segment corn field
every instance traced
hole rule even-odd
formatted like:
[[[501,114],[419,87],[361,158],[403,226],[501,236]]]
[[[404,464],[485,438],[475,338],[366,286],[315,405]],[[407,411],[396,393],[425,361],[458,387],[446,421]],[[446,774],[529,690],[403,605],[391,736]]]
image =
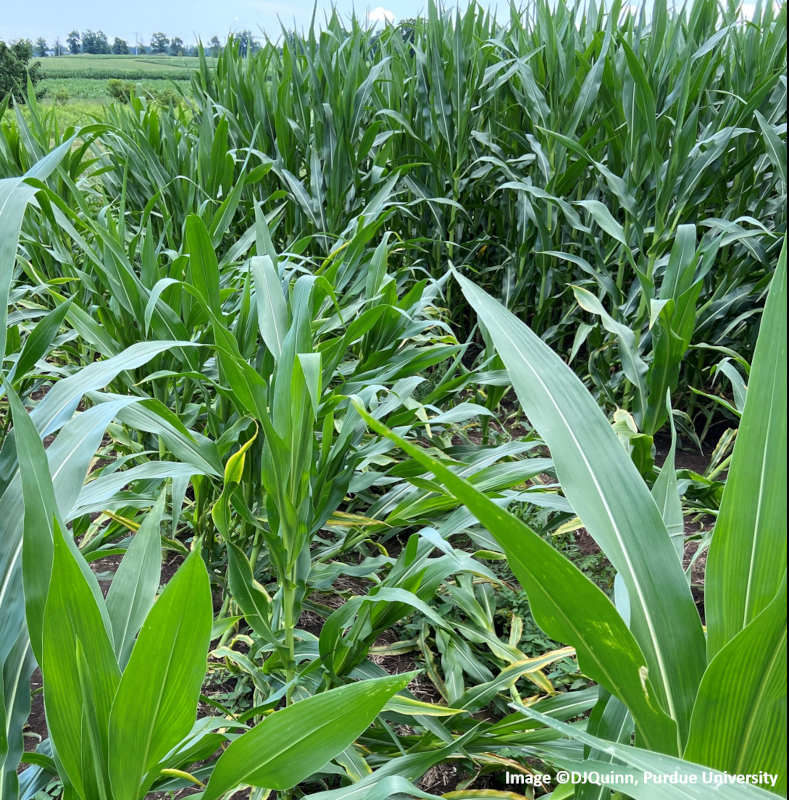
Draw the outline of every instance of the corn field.
[[[232,39],[217,60],[206,58],[163,102],[139,83],[128,104],[112,103],[74,127],[30,90],[25,105],[0,102],[0,370],[0,800],[230,799],[444,800],[755,800],[786,795],[786,419],[787,25],[785,4],[758,2],[750,18],[732,1],[629,7],[536,0],[496,17],[479,5],[449,10],[430,1],[425,17],[377,30],[333,12],[303,35],[287,31],[247,58]],[[598,780],[562,782],[586,772]]]

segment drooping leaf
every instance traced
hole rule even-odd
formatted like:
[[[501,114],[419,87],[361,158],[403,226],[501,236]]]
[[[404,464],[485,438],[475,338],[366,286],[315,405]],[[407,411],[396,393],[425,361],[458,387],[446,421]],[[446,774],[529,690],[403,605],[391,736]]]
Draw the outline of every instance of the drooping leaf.
[[[575,647],[583,671],[607,688],[628,706],[645,741],[654,749],[667,752],[677,752],[675,724],[661,709],[646,681],[646,660],[633,636],[609,599],[570,562],[517,518],[507,512],[462,478],[458,477],[436,460],[390,431],[357,406],[359,412],[371,428],[398,444],[406,453],[429,469],[484,525],[504,550],[513,572],[527,592],[536,621],[550,637]]]

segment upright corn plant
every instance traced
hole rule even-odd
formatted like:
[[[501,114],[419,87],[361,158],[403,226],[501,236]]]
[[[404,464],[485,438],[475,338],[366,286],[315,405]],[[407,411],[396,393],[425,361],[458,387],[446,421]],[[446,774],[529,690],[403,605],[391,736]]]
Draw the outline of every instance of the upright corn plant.
[[[81,368],[60,370],[43,361],[44,355],[63,346],[64,340],[57,335],[70,303],[65,303],[44,317],[27,332],[24,342],[8,339],[5,351],[12,366],[3,377],[2,392],[8,402],[17,404],[13,415],[7,412],[0,456],[0,514],[0,660],[2,716],[0,797],[4,800],[32,796],[47,783],[49,772],[39,764],[28,769],[20,781],[16,771],[23,751],[22,727],[30,710],[29,678],[41,659],[43,652],[40,637],[46,592],[52,569],[51,542],[46,546],[47,519],[41,515],[39,492],[23,480],[20,467],[33,445],[19,447],[16,426],[11,427],[11,417],[33,427],[38,438],[56,435],[46,454],[54,495],[65,524],[111,506],[123,485],[143,477],[153,490],[166,478],[212,473],[214,469],[198,454],[201,449],[193,435],[138,397],[108,396],[99,391],[109,383],[177,344],[173,342],[140,343],[110,358]],[[0,228],[2,235],[0,270],[3,317],[8,311],[8,288],[16,271],[17,243],[26,208],[38,191],[39,198],[46,193],[45,184],[62,159],[68,159],[72,142],[67,141],[20,178],[0,180]],[[111,474],[124,462],[112,456],[105,475],[98,475],[88,488],[82,486],[109,424],[129,412],[143,430],[157,430],[186,463],[154,461],[123,473]],[[56,377],[60,378],[28,415],[16,399],[16,389],[29,394],[32,387]],[[89,392],[96,405],[75,415],[83,399]],[[30,636],[26,615],[39,635]],[[193,347],[189,341],[181,341],[181,347]]]
[[[712,268],[723,237],[719,235],[707,236],[697,248],[696,225],[679,225],[669,256],[659,260],[662,273],[660,287],[656,290],[654,277],[641,276],[643,299],[633,311],[633,321],[621,321],[621,311],[615,310],[618,319],[610,314],[595,294],[580,286],[572,286],[580,308],[600,318],[605,329],[616,337],[619,356],[626,385],[618,390],[616,384],[622,384],[622,374],[611,375],[613,358],[604,354],[610,349],[607,344],[591,351],[589,359],[590,373],[602,397],[611,402],[621,399],[622,405],[629,406],[641,431],[651,440],[667,421],[666,394],[673,395],[678,386],[681,365],[690,345],[696,324],[696,305],[705,278]],[[579,329],[582,338],[590,333],[589,326]]]
[[[327,231],[336,233],[378,193],[383,182],[393,181],[400,205],[394,215],[403,238],[432,241],[424,256],[431,274],[442,275],[447,255],[565,354],[588,343],[592,379],[604,384],[609,358],[619,367],[610,332],[599,326],[573,334],[582,317],[566,287],[579,284],[595,290],[615,321],[630,325],[642,342],[649,339],[650,301],[667,299],[654,292],[681,225],[706,226],[711,237],[725,236],[698,293],[694,343],[742,347],[749,358],[754,342],[744,321],[758,309],[786,220],[784,136],[786,8],[764,3],[749,24],[742,24],[737,5],[698,0],[680,11],[661,1],[636,13],[622,6],[551,4],[541,0],[522,8],[512,3],[506,25],[475,4],[460,12],[429,2],[425,18],[410,26],[389,27],[374,37],[354,20],[349,26],[333,13],[322,32],[285,38],[281,49],[268,42],[256,56],[242,57],[232,45],[222,53],[213,71],[206,60],[192,82],[198,110],[193,127],[212,124],[219,108],[230,110],[227,139],[236,151],[252,142],[273,164],[261,183],[271,198],[289,197],[280,235],[310,235],[310,251],[325,253]],[[688,359],[679,380],[709,368],[710,350]],[[621,398],[615,384],[600,391],[612,405]],[[466,318],[464,303],[450,304],[454,322]],[[661,394],[653,412],[660,416],[664,407]]]
[[[549,635],[577,647],[581,668],[601,685],[600,699],[584,734],[520,705],[522,712],[585,744],[591,770],[606,762],[608,772],[679,770],[699,774],[699,765],[735,774],[767,772],[778,776],[774,784],[765,778],[763,787],[786,795],[786,450],[786,247],[774,275],[757,346],[741,429],[711,549],[706,581],[707,641],[677,554],[658,505],[600,409],[568,367],[530,330],[467,279],[457,276],[467,297],[491,335],[527,415],[549,445],[565,495],[615,567],[624,588],[614,603],[526,526],[433,459],[360,411],[372,427],[389,437],[425,466],[480,519],[503,547],[513,569],[528,594],[537,621]],[[656,796],[642,778],[638,786],[627,786],[627,793],[638,799]],[[764,796],[760,790],[739,787],[737,797]],[[628,719],[635,725],[635,747],[630,746]],[[716,791],[699,789],[695,796],[718,796]],[[674,790],[664,786],[661,797],[674,797]],[[673,495],[661,510],[679,503]]]
[[[71,795],[82,800],[141,800],[162,778],[182,776],[201,783],[179,768],[212,754],[219,742],[209,729],[195,731],[197,704],[205,673],[212,619],[208,574],[198,551],[191,554],[158,598],[154,596],[159,582],[160,554],[159,526],[165,498],[141,527],[119,569],[105,604],[96,579],[68,534],[58,512],[53,486],[46,478],[48,463],[37,430],[14,398],[19,444],[26,449],[21,471],[31,499],[40,504],[37,522],[51,521],[48,533],[31,529],[40,556],[49,548],[53,573],[44,597],[37,597],[44,616],[28,614],[31,636],[40,646],[47,720],[53,743],[54,759],[50,770],[58,773]],[[213,766],[205,797],[217,798],[242,784],[287,790],[344,749],[365,729],[393,694],[406,686],[411,674],[350,685],[275,715],[233,741]],[[26,582],[26,592],[31,595],[41,590],[40,582]]]
[[[9,441],[18,455],[18,472],[0,501],[7,505],[24,497],[24,537],[5,573],[5,591],[23,575],[27,628],[20,631],[4,670],[16,683],[4,686],[4,700],[10,703],[9,726],[25,715],[26,683],[34,665],[30,649],[42,669],[47,720],[52,740],[51,756],[43,752],[34,757],[33,780],[23,780],[24,796],[32,796],[55,773],[63,780],[68,795],[83,800],[142,799],[155,785],[175,776],[201,782],[179,768],[211,755],[223,738],[195,722],[198,697],[205,673],[212,617],[208,575],[198,552],[192,553],[154,605],[161,559],[159,527],[164,507],[164,494],[137,533],[105,602],[96,579],[67,528],[60,506],[71,509],[88,465],[109,421],[135,398],[100,404],[67,423],[49,453],[44,452],[39,426],[50,432],[69,419],[84,392],[145,359],[130,353],[84,370],[59,384],[30,416],[10,388],[9,398],[16,426],[2,448],[6,463],[12,456]],[[232,743],[213,766],[205,797],[218,798],[242,783],[287,790],[346,748],[367,726],[395,692],[405,687],[411,675],[350,685],[273,716]],[[17,796],[15,765],[8,763],[3,774],[3,797]],[[4,741],[16,746],[17,730],[4,724]],[[3,598],[4,622],[13,611],[12,598]],[[141,349],[155,353],[168,346],[161,343]],[[82,496],[75,504],[83,510],[91,506]],[[58,459],[63,449],[78,463]],[[64,478],[49,479],[52,467]],[[17,563],[21,546],[24,563]]]
[[[195,214],[186,219],[182,272],[184,280],[163,276],[148,291],[135,280],[135,290],[145,302],[145,320],[190,318],[201,344],[167,360],[174,369],[157,370],[146,378],[157,387],[156,400],[204,425],[204,451],[225,457],[223,484],[215,489],[209,468],[192,473],[195,499],[191,520],[196,545],[219,581],[229,590],[275,657],[266,662],[269,673],[283,671],[290,698],[295,674],[296,628],[313,563],[310,545],[317,532],[327,525],[345,499],[357,463],[375,450],[375,441],[362,447],[364,426],[347,397],[353,393],[365,401],[460,350],[432,309],[440,287],[424,280],[409,287],[409,275],[388,273],[389,235],[373,250],[365,246],[383,222],[374,215],[362,220],[313,275],[303,273],[274,250],[266,217],[258,211],[254,230],[257,253],[240,268],[219,260],[207,225]],[[272,598],[259,591],[252,577],[260,566],[273,569],[279,584]],[[436,388],[431,399],[438,400],[462,388],[463,379]],[[408,400],[408,394],[394,391],[386,410],[395,414]],[[181,455],[160,437],[159,447]],[[151,325],[149,335],[160,333]]]

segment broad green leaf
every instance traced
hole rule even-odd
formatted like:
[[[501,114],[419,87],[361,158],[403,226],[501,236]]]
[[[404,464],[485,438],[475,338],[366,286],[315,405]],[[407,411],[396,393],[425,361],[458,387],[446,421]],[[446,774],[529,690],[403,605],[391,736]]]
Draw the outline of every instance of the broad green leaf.
[[[129,347],[118,355],[108,359],[93,362],[67,378],[56,383],[33,411],[31,415],[41,436],[46,436],[61,427],[73,414],[85,393],[103,388],[125,370],[132,370],[145,364],[160,353],[180,347],[195,347],[196,343],[185,341],[158,341],[154,342],[140,342]]]
[[[9,376],[9,380],[14,381],[23,378],[30,369],[35,365],[37,361],[45,355],[57,333],[71,305],[71,300],[68,300],[46,315],[35,327],[28,337],[22,350]]]
[[[308,698],[273,714],[231,744],[218,760],[202,800],[215,800],[241,783],[283,791],[296,785],[344,750],[369,726],[391,697],[406,686],[414,675],[409,674],[358,682]]]
[[[637,104],[646,128],[652,152],[654,174],[656,183],[660,183],[660,172],[662,165],[662,161],[657,139],[657,113],[654,95],[645,72],[638,58],[626,41],[622,38],[620,45],[624,51],[629,71],[635,83],[635,95]],[[640,139],[640,131],[634,131],[634,139]]]
[[[69,780],[82,795],[86,797],[85,786],[96,780],[109,791],[109,780],[107,770],[108,736],[110,712],[120,678],[120,670],[114,655],[109,634],[92,592],[56,521],[54,528],[54,553],[51,579],[44,616],[42,673],[44,677],[44,697],[48,728],[61,763]]]
[[[170,478],[189,477],[202,474],[202,470],[194,466],[173,461],[149,461],[127,470],[113,472],[99,477],[87,484],[80,493],[79,497],[66,518],[69,521],[80,515],[100,512],[111,498],[125,486],[135,481]]]
[[[593,200],[584,200],[582,201],[576,201],[575,205],[579,205],[585,208],[589,212],[596,223],[607,233],[622,244],[628,246],[623,227],[614,219],[609,210],[604,204],[599,201]]]
[[[126,552],[116,572],[106,597],[106,605],[112,628],[114,649],[120,668],[124,670],[131,654],[137,634],[153,604],[160,580],[161,570],[161,547],[160,526],[165,507],[166,493],[162,492],[156,504],[146,516]]]
[[[618,698],[612,696],[603,689],[599,689],[600,698],[591,713],[586,728],[587,732],[604,740],[629,744],[632,742],[633,726],[633,720],[626,707]],[[609,789],[591,784],[582,784],[575,787],[575,800],[609,800],[610,793]],[[587,745],[584,749],[584,758],[600,762],[611,762],[611,756],[600,750],[591,748]]]
[[[231,595],[240,608],[247,622],[256,634],[269,643],[280,649],[281,655],[285,656],[287,651],[281,644],[272,630],[270,622],[270,599],[263,588],[255,581],[250,563],[243,551],[235,544],[228,542],[228,583]]]
[[[524,411],[550,449],[563,491],[585,526],[623,578],[629,594],[631,614],[631,629],[646,659],[649,677],[659,702],[678,724],[679,750],[685,743],[694,698],[706,663],[704,638],[701,623],[687,582],[661,515],[648,489],[596,402],[570,368],[531,330],[469,280],[456,274],[466,296],[489,332],[504,363]]]
[[[662,427],[667,417],[666,405],[665,401],[667,394],[672,392],[678,383],[681,364],[686,348],[686,343],[677,333],[673,326],[673,318],[674,300],[669,300],[658,315],[656,324],[652,329],[653,355],[646,378],[648,393],[645,413],[642,422],[642,428],[647,435],[652,436]]]
[[[765,149],[770,160],[778,172],[778,174],[786,187],[787,182],[787,158],[786,145],[782,143],[778,135],[774,126],[770,124],[757,109],[755,115],[761,129],[765,145]]]
[[[189,251],[189,257],[190,273],[193,285],[214,314],[221,318],[221,312],[219,272],[218,264],[211,238],[202,219],[196,215],[190,215],[186,222],[186,240]]]
[[[200,690],[205,674],[212,619],[212,607],[208,575],[199,553],[194,552],[187,558],[148,613],[119,684],[109,720],[109,761],[114,800],[137,800],[144,775],[189,733],[195,720]]]
[[[313,413],[313,418],[317,420],[321,391],[321,355],[318,353],[297,353],[296,358],[304,384],[308,393]]]
[[[259,204],[255,204],[255,225],[253,230],[255,238],[256,248],[258,256],[268,255],[276,271],[278,263],[277,254],[271,239],[271,234],[268,222],[271,218],[264,214]]]
[[[694,281],[696,245],[696,225],[679,225],[676,234],[660,290],[660,300],[667,301],[673,299],[675,303],[679,301],[680,296],[686,292]]]
[[[617,336],[619,345],[619,354],[625,375],[635,388],[638,407],[637,421],[641,421],[645,412],[647,391],[645,377],[649,368],[638,353],[638,344],[634,332],[625,325],[613,319],[596,296],[581,287],[573,286],[572,288],[577,301],[585,311],[600,316],[605,329]]]
[[[734,777],[691,762],[623,744],[602,740],[576,727],[560,721],[521,705],[515,705],[522,713],[562,733],[566,736],[605,753],[620,763],[608,762],[556,760],[565,770],[623,776],[623,780],[616,788],[620,788],[635,800],[774,800],[775,795],[755,786],[738,783]],[[657,782],[657,776],[694,776],[694,781]]]
[[[23,177],[7,178],[0,180],[0,358],[5,354],[7,330],[8,296],[14,270],[18,243],[25,212],[28,206],[35,196],[37,189],[26,181],[27,177],[45,181],[52,173],[70,150],[76,134],[37,162]]]
[[[754,774],[762,771],[779,775],[775,791],[784,796],[787,788],[786,711],[787,687],[787,587],[785,577],[780,590],[773,601],[715,655],[704,675],[694,709],[685,758],[731,774]]]
[[[258,324],[262,339],[276,360],[279,360],[287,331],[287,308],[283,294],[282,285],[272,259],[267,255],[250,258],[250,265],[255,285],[255,293],[257,304]]]
[[[27,413],[12,390],[9,399],[15,424],[14,430],[19,446],[19,466],[22,489],[21,498],[12,485],[0,504],[15,499],[20,514],[24,497],[24,532],[8,570],[17,570],[21,554],[25,610],[32,648],[39,662],[43,661],[42,640],[45,608],[51,575],[53,554],[53,522],[56,518],[64,530],[62,507],[70,510],[77,499],[91,461],[109,423],[118,410],[129,403],[129,399],[92,408],[69,421],[46,453],[33,421],[33,415]],[[107,626],[109,621],[95,577],[80,556],[78,563]],[[0,602],[6,610],[14,601],[1,592]],[[68,543],[72,550],[77,551],[73,539],[69,536]],[[15,532],[9,525],[8,534]],[[18,529],[23,533],[20,519]]]
[[[786,571],[787,479],[786,453],[787,443],[787,382],[786,359],[787,326],[786,241],[770,288],[751,370],[746,402],[707,563],[705,601],[708,629],[708,649],[710,660],[773,600]]]
[[[19,510],[24,516],[24,534],[14,560],[8,569],[18,569],[19,555],[23,553],[22,573],[25,586],[23,598],[31,642],[39,664],[43,661],[43,647],[42,643],[45,606],[51,578],[53,554],[53,524],[58,511],[46,453],[33,423],[13,389],[8,388],[10,410],[13,416],[15,435],[20,454],[20,465],[23,504],[19,503]],[[0,601],[6,611],[16,598],[3,592],[0,596]]]

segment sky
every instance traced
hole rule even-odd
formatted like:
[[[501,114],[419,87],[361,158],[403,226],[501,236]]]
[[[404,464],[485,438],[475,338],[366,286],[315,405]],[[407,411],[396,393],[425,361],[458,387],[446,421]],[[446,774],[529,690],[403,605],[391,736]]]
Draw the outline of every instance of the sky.
[[[280,19],[286,28],[303,30],[309,27],[313,8],[313,0],[129,0],[125,2],[117,0],[35,0],[30,4],[16,0],[0,0],[0,40],[9,41],[20,38],[36,39],[43,36],[51,46],[57,36],[63,44],[69,31],[102,30],[111,41],[116,36],[125,39],[132,47],[135,41],[148,44],[152,33],[160,31],[169,37],[180,36],[186,44],[194,44],[199,37],[206,43],[214,34],[223,40],[230,31],[250,30],[255,36],[268,35],[277,40],[281,31]],[[355,8],[357,16],[379,26],[387,19],[394,22],[423,14],[428,0],[374,0],[369,4],[363,4],[361,0],[333,0],[339,12],[348,19]],[[332,0],[318,0],[316,19],[320,22],[331,9]],[[482,0],[482,4],[491,8],[508,9],[508,0]],[[750,18],[755,7],[747,1],[742,8],[743,17]],[[445,5],[452,6],[458,1],[464,7],[467,0],[445,0]]]
[[[206,41],[214,34],[223,39],[229,31],[250,29],[254,35],[261,34],[261,29],[276,39],[280,30],[279,18],[287,28],[305,28],[309,26],[313,8],[312,0],[133,0],[126,2],[99,0],[35,0],[30,4],[13,0],[0,0],[0,38],[7,41],[19,38],[37,39],[42,36],[50,43],[58,35],[63,43],[69,31],[102,30],[111,40],[117,35],[132,44],[137,36],[147,44],[153,32],[162,31],[169,37],[179,36],[189,45],[199,37]],[[352,0],[335,0],[335,4],[341,14],[349,16],[355,7],[359,17],[367,17],[372,22],[386,18],[396,20],[416,16],[426,7],[426,0],[383,0],[384,5],[377,5],[382,0],[374,0],[374,5],[363,5]],[[331,7],[330,0],[318,0],[317,16],[320,20]]]

